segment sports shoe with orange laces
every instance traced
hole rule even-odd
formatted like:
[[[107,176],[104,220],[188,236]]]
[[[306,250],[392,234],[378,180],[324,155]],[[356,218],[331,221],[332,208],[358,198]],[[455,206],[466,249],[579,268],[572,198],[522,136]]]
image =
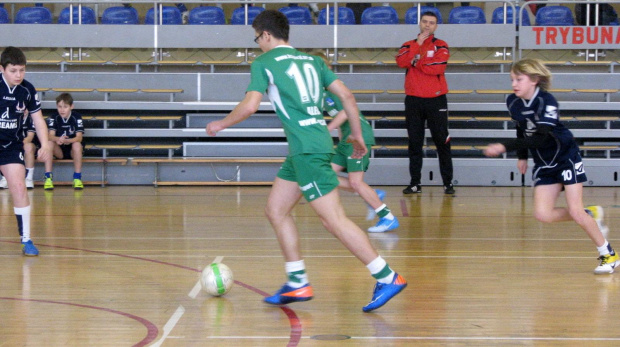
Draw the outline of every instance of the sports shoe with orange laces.
[[[269,304],[276,305],[283,305],[294,302],[307,301],[313,299],[313,290],[309,283],[299,288],[294,288],[286,284],[282,286],[282,288],[272,296],[264,298],[264,301]]]
[[[395,272],[392,282],[388,284],[377,282],[375,286],[372,299],[370,303],[363,307],[363,312],[369,312],[379,308],[387,303],[391,299],[403,290],[407,285],[406,281],[403,277],[396,273]]]

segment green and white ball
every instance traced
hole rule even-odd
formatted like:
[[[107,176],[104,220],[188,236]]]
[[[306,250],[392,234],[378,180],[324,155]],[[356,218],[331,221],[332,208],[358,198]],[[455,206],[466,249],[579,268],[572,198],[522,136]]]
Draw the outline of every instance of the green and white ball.
[[[209,294],[213,296],[220,296],[229,292],[233,285],[234,281],[233,274],[229,267],[221,263],[212,263],[203,270],[201,276],[201,280],[202,288]]]

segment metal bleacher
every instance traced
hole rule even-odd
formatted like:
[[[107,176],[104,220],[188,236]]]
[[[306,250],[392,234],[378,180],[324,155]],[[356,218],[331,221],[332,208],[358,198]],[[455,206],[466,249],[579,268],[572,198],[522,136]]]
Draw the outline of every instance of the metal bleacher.
[[[46,114],[55,108],[55,97],[62,92],[71,92],[76,101],[75,108],[83,114],[86,128],[85,181],[106,184],[150,184],[163,185],[186,184],[266,184],[272,180],[286,153],[285,136],[266,96],[257,114],[212,138],[203,131],[207,122],[224,117],[244,97],[251,62],[260,52],[253,41],[253,30],[250,25],[100,24],[81,25],[75,24],[29,25],[28,36],[19,36],[29,60],[27,79],[37,87]],[[620,48],[615,42],[561,41],[562,35],[579,35],[578,27],[554,27],[556,35],[546,27],[491,24],[492,9],[505,6],[506,12],[534,18],[521,3],[484,1],[471,4],[488,8],[486,24],[440,24],[436,34],[450,44],[451,56],[446,76],[449,84],[450,131],[453,143],[455,184],[519,186],[530,183],[530,176],[518,175],[513,154],[498,158],[484,158],[480,152],[487,143],[516,136],[514,127],[507,114],[504,100],[510,92],[509,64],[522,56],[546,59],[553,72],[553,92],[560,102],[562,119],[573,132],[582,149],[591,186],[617,185],[620,143],[620,83],[616,71],[620,59],[611,50]],[[373,125],[378,144],[371,149],[372,163],[366,177],[370,184],[404,184],[408,182],[407,136],[404,124],[404,71],[395,65],[393,57],[402,43],[414,37],[418,25],[405,24],[405,14],[412,6],[411,2],[397,1],[389,3],[399,14],[399,24],[307,24],[291,26],[291,44],[302,50],[324,49],[333,61],[334,70],[354,93],[361,109]],[[441,184],[434,147],[428,131],[422,184]],[[12,45],[23,30],[12,24],[1,24],[0,46]],[[142,24],[147,10],[164,2],[138,0],[132,3],[140,14]],[[229,24],[233,11],[244,1],[221,1]],[[326,17],[335,18],[333,11],[345,3],[318,3]],[[62,162],[55,174],[59,180],[70,176],[71,166]],[[79,4],[97,9],[97,2],[71,1],[72,8],[79,9]],[[4,7],[13,15],[23,4],[7,2]],[[276,10],[289,4],[284,2],[271,2],[265,6]],[[604,61],[599,59],[602,50],[607,50]],[[198,1],[190,2],[187,7],[200,6]],[[43,2],[48,8],[58,2]],[[544,1],[549,6],[559,1]]]

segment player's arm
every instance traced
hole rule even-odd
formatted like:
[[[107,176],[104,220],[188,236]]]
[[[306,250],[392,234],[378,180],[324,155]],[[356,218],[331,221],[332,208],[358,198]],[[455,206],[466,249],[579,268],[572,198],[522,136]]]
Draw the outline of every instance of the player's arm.
[[[29,114],[32,118],[36,133],[41,143],[41,147],[38,152],[38,158],[40,161],[44,161],[48,159],[52,154],[52,150],[48,141],[48,130],[47,125],[40,110]]]
[[[351,91],[345,86],[343,82],[339,80],[336,80],[328,86],[328,90],[336,95],[340,100],[346,113],[349,124],[351,128],[351,133],[350,137],[347,141],[353,143],[354,151],[351,158],[362,158],[368,151],[365,145],[362,133],[359,115],[359,111],[354,97]]]
[[[206,132],[211,136],[215,136],[217,132],[239,123],[246,119],[256,112],[260,105],[263,95],[262,93],[254,91],[248,91],[244,98],[224,119],[208,123],[206,127]]]
[[[32,142],[34,138],[35,133],[29,130],[24,138],[23,142],[24,144],[28,143],[32,143]]]
[[[521,137],[519,137],[519,131],[520,127],[517,128],[517,139],[508,140],[501,143],[506,147],[506,151],[512,151],[516,150],[520,156],[519,159],[527,158],[527,153],[523,157],[524,150],[530,149],[530,148],[534,149],[542,147],[547,140],[551,135],[553,130],[553,126],[539,123],[535,132],[530,136],[523,136],[521,131]]]
[[[60,138],[56,136],[56,132],[55,129],[49,129],[48,134],[48,140],[53,142],[58,143],[60,139]]]
[[[330,121],[328,125],[328,129],[330,132],[335,129],[339,129],[342,124],[347,121],[347,115],[345,111],[341,110],[342,111],[338,112],[336,116]]]
[[[83,137],[83,133],[81,132],[76,132],[76,136],[73,138],[65,138],[62,140],[64,144],[69,144],[77,142],[82,142]]]
[[[408,68],[412,66],[412,62],[415,58],[416,52],[419,52],[419,46],[416,40],[412,40],[405,43],[401,46],[398,53],[395,58],[397,65],[402,68]]]

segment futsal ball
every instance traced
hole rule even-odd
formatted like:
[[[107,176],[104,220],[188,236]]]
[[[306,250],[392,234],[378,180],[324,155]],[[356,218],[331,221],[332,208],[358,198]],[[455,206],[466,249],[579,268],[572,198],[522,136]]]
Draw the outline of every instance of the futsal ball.
[[[212,263],[203,270],[201,276],[201,284],[203,289],[209,294],[215,296],[220,296],[226,294],[232,288],[234,281],[233,274],[229,267],[221,263]]]

